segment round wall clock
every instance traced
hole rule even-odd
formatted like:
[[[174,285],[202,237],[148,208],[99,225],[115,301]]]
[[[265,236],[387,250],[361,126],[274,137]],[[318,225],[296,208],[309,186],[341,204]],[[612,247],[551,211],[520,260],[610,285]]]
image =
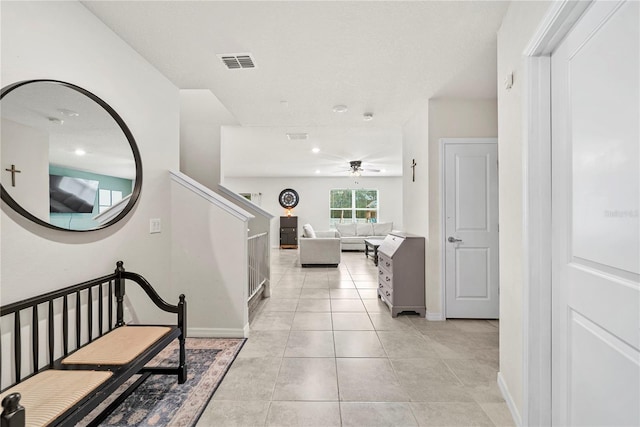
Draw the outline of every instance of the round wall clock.
[[[285,189],[281,191],[278,199],[280,204],[283,208],[290,209],[294,207],[298,204],[299,200],[299,195],[295,190],[291,189]]]

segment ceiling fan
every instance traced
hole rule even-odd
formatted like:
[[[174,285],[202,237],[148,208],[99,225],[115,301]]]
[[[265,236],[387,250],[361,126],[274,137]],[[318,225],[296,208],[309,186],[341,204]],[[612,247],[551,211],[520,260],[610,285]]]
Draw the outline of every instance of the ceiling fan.
[[[357,177],[361,175],[361,172],[380,172],[380,170],[378,169],[363,169],[362,166],[362,161],[360,160],[355,160],[348,162],[350,163],[350,167],[349,172],[350,176],[353,176]]]

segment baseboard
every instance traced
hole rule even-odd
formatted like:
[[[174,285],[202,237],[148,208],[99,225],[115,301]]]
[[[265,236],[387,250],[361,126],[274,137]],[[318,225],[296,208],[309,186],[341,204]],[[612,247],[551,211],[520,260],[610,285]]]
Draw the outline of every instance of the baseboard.
[[[522,420],[519,412],[515,404],[502,375],[501,372],[498,372],[497,377],[497,383],[502,395],[505,400],[513,419],[516,426],[521,427],[522,425]]]
[[[430,321],[444,321],[445,319],[442,313],[436,312],[429,312],[427,309],[426,315],[426,319]]]
[[[246,337],[245,331],[248,332],[248,325],[243,328],[187,328],[187,336],[193,338],[193,337],[210,338],[242,338]]]

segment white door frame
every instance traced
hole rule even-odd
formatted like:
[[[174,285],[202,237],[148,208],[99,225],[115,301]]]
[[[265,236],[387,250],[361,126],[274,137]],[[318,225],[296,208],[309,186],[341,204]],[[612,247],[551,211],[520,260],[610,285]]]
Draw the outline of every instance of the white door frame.
[[[446,320],[446,285],[445,281],[446,275],[446,256],[445,258],[446,248],[444,245],[446,238],[446,219],[445,210],[446,206],[445,181],[445,145],[454,144],[491,143],[498,144],[498,138],[440,138],[439,141],[440,181],[439,189],[440,211],[440,255],[441,253],[440,280],[441,310],[440,318],[432,318],[428,317],[428,320]]]
[[[523,305],[523,398],[522,425],[551,425],[551,250],[551,74],[550,58],[551,54],[590,5],[592,0],[575,2],[564,0],[551,4],[547,13],[524,52],[524,103],[523,192],[523,229],[524,292]],[[510,408],[514,414],[515,408]]]

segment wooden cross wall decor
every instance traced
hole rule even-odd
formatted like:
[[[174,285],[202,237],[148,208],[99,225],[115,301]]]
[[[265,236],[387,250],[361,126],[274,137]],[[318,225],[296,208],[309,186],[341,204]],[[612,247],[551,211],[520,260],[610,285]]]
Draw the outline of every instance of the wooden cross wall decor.
[[[416,164],[415,159],[412,159],[412,165],[411,163],[412,173],[412,182],[415,182],[415,167],[417,166],[417,162]]]
[[[15,174],[17,173],[21,173],[21,171],[16,169],[14,164],[12,164],[10,170],[9,168],[5,169],[6,171],[10,172],[12,176],[11,180],[12,184],[12,187],[15,187]]]

